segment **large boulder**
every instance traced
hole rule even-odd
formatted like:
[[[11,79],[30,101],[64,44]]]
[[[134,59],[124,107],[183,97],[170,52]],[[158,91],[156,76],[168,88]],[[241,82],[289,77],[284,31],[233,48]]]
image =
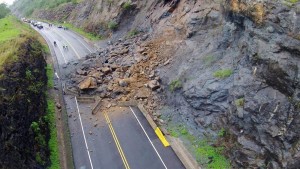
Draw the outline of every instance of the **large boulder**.
[[[80,90],[91,89],[96,89],[97,87],[97,80],[93,77],[88,77],[86,78],[82,81],[80,82],[78,86]]]

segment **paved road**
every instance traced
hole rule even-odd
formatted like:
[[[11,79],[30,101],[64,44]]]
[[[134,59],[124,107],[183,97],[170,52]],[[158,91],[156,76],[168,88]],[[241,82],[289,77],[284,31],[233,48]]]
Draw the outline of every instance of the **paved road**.
[[[133,107],[113,108],[106,112],[99,112],[93,116],[90,109],[95,105],[78,103],[76,97],[65,94],[64,98],[67,109],[68,117],[68,122],[70,130],[74,162],[77,169],[164,169],[183,169],[184,167],[170,147],[164,147],[145,118],[139,110]],[[62,83],[64,83],[66,68],[62,69],[62,65],[66,66],[68,62],[77,60],[94,51],[94,47],[85,42],[83,38],[72,32],[54,27],[50,28],[44,23],[44,29],[38,30],[51,46],[54,57],[55,55],[59,65],[55,65],[57,74]],[[68,50],[64,49],[62,45],[68,45]],[[57,45],[55,48],[52,42],[57,41]]]

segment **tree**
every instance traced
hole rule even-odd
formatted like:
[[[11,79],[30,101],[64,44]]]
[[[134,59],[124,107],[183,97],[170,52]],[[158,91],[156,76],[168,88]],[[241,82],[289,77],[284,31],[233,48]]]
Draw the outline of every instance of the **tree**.
[[[4,18],[6,15],[10,13],[10,10],[5,3],[1,3],[0,6],[0,19]]]

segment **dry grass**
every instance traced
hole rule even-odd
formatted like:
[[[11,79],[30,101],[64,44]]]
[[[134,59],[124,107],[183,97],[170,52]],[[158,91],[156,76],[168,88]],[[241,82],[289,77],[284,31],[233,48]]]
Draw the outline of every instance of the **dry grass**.
[[[263,3],[257,3],[253,2],[251,3],[247,3],[237,0],[231,0],[230,3],[230,7],[231,11],[235,12],[236,13],[240,13],[245,15],[251,18],[252,18],[253,21],[259,24],[263,22],[265,13],[265,11]]]

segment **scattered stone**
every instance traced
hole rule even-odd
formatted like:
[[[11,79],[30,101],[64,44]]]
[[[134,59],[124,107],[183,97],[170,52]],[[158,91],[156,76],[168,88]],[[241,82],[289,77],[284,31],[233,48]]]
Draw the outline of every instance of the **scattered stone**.
[[[150,94],[149,89],[148,89],[144,87],[140,89],[139,89],[136,94],[135,97],[135,99],[144,99],[148,98]]]
[[[143,53],[145,50],[145,48],[141,47],[140,46],[137,50],[138,53]]]
[[[89,134],[92,135],[93,134],[92,131],[89,131]]]
[[[112,105],[110,102],[106,107],[106,108],[110,108]]]
[[[148,82],[148,86],[151,90],[155,90],[161,87],[160,86],[160,85],[158,81],[156,80],[150,80],[152,81]]]
[[[170,63],[170,59],[169,58],[166,62],[165,61],[163,65],[165,66]]]
[[[57,108],[60,109],[62,108],[60,104],[60,103],[57,102],[56,105]]]
[[[152,70],[149,75],[149,78],[151,78],[155,77],[155,72],[156,71]]]
[[[127,87],[128,85],[128,81],[123,79],[119,80],[119,85],[122,87]]]
[[[271,26],[269,26],[268,28],[267,26],[267,31],[270,33],[274,33],[275,29]]]
[[[87,72],[80,69],[77,69],[76,72],[77,74],[86,76],[87,74]]]
[[[98,124],[96,123],[94,123],[94,127],[97,127]]]
[[[108,67],[104,67],[100,70],[105,74],[107,74],[111,72],[111,69]]]

